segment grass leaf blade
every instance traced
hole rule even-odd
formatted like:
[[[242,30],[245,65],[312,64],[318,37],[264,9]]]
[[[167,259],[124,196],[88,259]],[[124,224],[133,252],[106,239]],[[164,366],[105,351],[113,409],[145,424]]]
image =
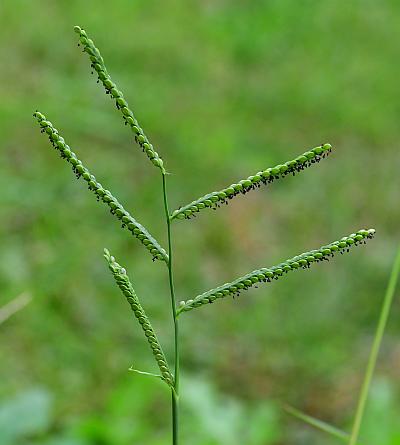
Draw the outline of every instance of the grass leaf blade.
[[[317,429],[322,432],[324,432],[346,443],[350,439],[350,434],[336,427],[318,419],[306,414],[299,410],[289,405],[284,404],[283,408],[287,413],[300,420]],[[359,442],[357,445],[361,445]]]
[[[382,306],[376,331],[371,349],[363,383],[358,402],[349,445],[355,445],[358,439],[359,433],[364,412],[373,375],[387,322],[400,272],[400,248],[399,246],[397,253],[392,269]]]
[[[22,309],[28,304],[29,304],[32,298],[30,294],[26,293],[22,293],[6,304],[0,308],[0,325],[13,315]]]

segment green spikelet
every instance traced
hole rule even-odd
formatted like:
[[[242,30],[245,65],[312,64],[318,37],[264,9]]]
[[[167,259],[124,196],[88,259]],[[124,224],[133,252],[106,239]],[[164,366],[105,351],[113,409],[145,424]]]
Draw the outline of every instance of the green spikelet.
[[[143,330],[160,370],[162,379],[170,386],[173,387],[174,383],[173,377],[169,369],[166,359],[156,335],[146,314],[140,303],[138,298],[128,277],[124,268],[121,267],[110,254],[108,250],[104,248],[104,256],[115,279],[116,283],[126,298],[132,309]]]
[[[208,303],[213,303],[215,300],[229,296],[234,296],[239,295],[242,290],[246,290],[261,282],[269,282],[273,279],[278,279],[288,272],[294,270],[301,268],[308,268],[311,264],[325,260],[329,260],[337,252],[342,253],[349,250],[350,247],[360,244],[373,237],[376,231],[373,228],[368,230],[360,230],[356,233],[352,234],[330,244],[294,257],[270,268],[264,268],[256,270],[231,282],[208,291],[194,298],[185,302],[181,302],[177,312],[179,313],[190,310]]]
[[[104,61],[99,51],[95,46],[93,41],[89,39],[85,31],[77,25],[74,29],[80,37],[80,43],[83,47],[85,52],[89,55],[92,68],[96,71],[99,80],[103,85],[106,91],[115,102],[117,109],[120,111],[126,125],[129,125],[134,134],[135,140],[153,164],[161,169],[162,173],[165,174],[165,171],[162,160],[149,141],[143,130],[139,125],[132,111],[129,107],[128,103],[124,98],[122,92],[118,89],[116,84],[112,81],[110,76],[107,71]]]
[[[325,157],[331,152],[332,148],[330,144],[324,144],[306,152],[294,159],[283,164],[259,172],[245,179],[233,184],[219,191],[210,193],[174,211],[169,219],[189,219],[202,209],[209,208],[217,209],[221,204],[227,204],[234,197],[240,193],[244,194],[262,185],[266,185],[271,183],[278,179],[282,178],[289,174],[293,175],[318,162]]]
[[[141,224],[136,221],[123,207],[111,193],[111,192],[103,187],[77,157],[76,155],[65,142],[64,138],[60,136],[57,129],[53,127],[52,123],[46,119],[46,116],[39,112],[35,112],[33,117],[36,117],[43,132],[47,133],[50,141],[54,148],[58,150],[62,158],[66,159],[72,166],[73,171],[79,179],[81,176],[88,184],[88,188],[96,194],[97,199],[102,201],[110,208],[110,212],[118,218],[122,223],[122,227],[127,228],[146,248],[152,255],[154,259],[159,259],[168,262],[168,256],[166,252]]]

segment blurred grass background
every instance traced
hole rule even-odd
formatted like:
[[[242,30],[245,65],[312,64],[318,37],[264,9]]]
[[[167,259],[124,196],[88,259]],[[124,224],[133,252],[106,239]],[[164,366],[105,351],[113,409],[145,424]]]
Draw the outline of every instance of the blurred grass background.
[[[239,198],[217,212],[203,212],[191,222],[179,221],[174,225],[178,297],[180,301],[257,267],[270,265],[365,227],[376,227],[378,236],[366,247],[355,249],[349,254],[236,298],[182,316],[183,397],[182,436],[184,445],[300,445],[336,443],[283,414],[278,403],[285,401],[315,416],[349,429],[385,286],[399,235],[399,66],[400,4],[395,1],[246,1],[116,0],[109,2],[2,0],[0,7],[0,130],[1,139],[0,306],[26,291],[34,298],[27,307],[0,326],[0,434],[2,445],[90,445],[167,444],[169,439],[169,395],[162,384],[126,372],[131,364],[146,370],[154,369],[153,361],[125,303],[113,284],[101,254],[107,246],[127,268],[169,354],[172,350],[167,279],[163,264],[154,263],[137,241],[127,235],[62,162],[39,131],[31,115],[36,108],[48,115],[78,155],[160,241],[165,242],[159,175],[134,144],[118,113],[90,73],[87,59],[76,46],[75,23],[85,28],[101,50],[109,70],[137,114],[138,119],[166,163],[170,176],[171,207],[176,207],[255,172],[291,158],[325,141],[336,147],[330,158],[305,172]],[[395,301],[362,431],[364,443],[400,444],[400,384],[399,301]]]

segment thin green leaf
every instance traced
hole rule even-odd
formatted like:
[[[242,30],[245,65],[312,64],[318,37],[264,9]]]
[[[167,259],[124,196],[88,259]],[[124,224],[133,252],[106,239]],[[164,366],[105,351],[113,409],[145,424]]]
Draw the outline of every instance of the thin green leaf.
[[[122,222],[122,227],[127,229],[131,232],[133,236],[140,240],[141,242],[152,255],[154,259],[159,259],[168,262],[168,256],[166,252],[149,232],[127,212],[109,190],[105,189],[82,163],[66,143],[63,137],[60,136],[58,131],[53,125],[41,112],[35,112],[34,115],[37,119],[42,130],[48,135],[50,142],[53,146],[60,154],[61,158],[65,159],[72,165],[72,169],[78,178],[82,177],[88,184],[88,188],[96,194],[97,200],[101,200],[110,208],[110,212],[119,220]]]
[[[284,405],[283,408],[287,413],[304,422],[313,427],[334,437],[346,443],[351,435],[342,430],[325,422],[308,415],[293,407],[288,405]]]
[[[135,140],[152,163],[160,169],[164,175],[165,171],[162,160],[149,141],[143,130],[139,125],[135,117],[133,112],[129,107],[128,103],[124,98],[122,92],[118,89],[116,84],[112,80],[108,73],[103,59],[98,48],[96,48],[93,41],[89,38],[84,30],[78,26],[73,27],[80,37],[80,44],[82,44],[85,52],[89,55],[91,62],[91,67],[96,71],[99,80],[103,85],[106,91],[115,102],[117,109],[120,111],[126,125],[130,127],[134,134]]]
[[[32,299],[31,295],[27,293],[23,293],[12,300],[0,308],[0,325],[17,312],[24,308]]]
[[[104,248],[104,256],[108,264],[114,278],[118,286],[128,301],[135,316],[139,322],[142,328],[161,372],[162,379],[171,387],[174,385],[174,380],[169,368],[164,354],[155,332],[140,302],[126,273],[125,269],[120,266],[110,254],[108,250]]]
[[[153,377],[159,379],[164,380],[163,376],[161,375],[156,374],[148,372],[138,370],[133,367],[133,364],[129,369],[130,372],[133,372],[141,375]]]
[[[306,152],[294,159],[283,164],[259,172],[245,179],[233,184],[219,191],[213,192],[201,197],[194,201],[174,211],[169,219],[189,219],[197,213],[206,208],[211,208],[215,209],[221,206],[221,204],[228,204],[231,199],[240,193],[244,194],[262,185],[266,185],[271,183],[290,174],[294,175],[324,158],[330,153],[332,148],[330,144],[324,144]]]
[[[212,303],[216,300],[222,298],[239,295],[241,291],[246,290],[261,282],[269,282],[273,279],[279,279],[285,273],[301,268],[308,268],[313,263],[329,260],[336,252],[342,253],[349,250],[350,247],[362,243],[373,237],[375,233],[375,229],[363,230],[357,232],[316,250],[310,251],[294,257],[270,268],[266,268],[258,269],[229,283],[223,285],[208,291],[198,296],[191,300],[181,302],[177,312],[180,314],[181,312],[188,311],[208,303]]]
[[[369,357],[364,379],[358,402],[349,445],[355,445],[358,439],[359,433],[364,412],[374,371],[387,322],[400,272],[400,246],[399,248],[392,269],[382,306],[376,331]]]

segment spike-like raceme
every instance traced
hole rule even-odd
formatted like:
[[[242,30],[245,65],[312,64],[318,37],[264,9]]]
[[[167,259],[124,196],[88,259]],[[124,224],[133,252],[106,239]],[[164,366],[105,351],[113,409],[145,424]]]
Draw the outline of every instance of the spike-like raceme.
[[[294,159],[283,164],[276,165],[276,166],[257,173],[245,179],[231,185],[219,191],[210,193],[174,211],[169,219],[188,219],[203,209],[207,208],[211,208],[215,209],[222,204],[226,204],[234,197],[240,193],[244,194],[251,190],[261,186],[262,184],[266,185],[271,183],[278,179],[282,178],[289,174],[295,175],[296,173],[301,171],[324,158],[331,152],[332,148],[330,144],[323,144],[306,152]]]
[[[143,308],[140,303],[127,274],[125,269],[121,267],[107,249],[104,249],[104,256],[115,279],[116,283],[126,298],[132,309],[143,330],[160,370],[162,379],[170,386],[173,387],[174,383],[174,379],[169,369],[164,353],[150,322]]]
[[[102,57],[99,51],[83,29],[78,26],[73,27],[80,37],[80,43],[83,47],[85,52],[89,54],[92,68],[96,71],[99,80],[103,85],[106,91],[115,102],[117,108],[121,113],[126,125],[129,125],[134,134],[135,140],[142,149],[153,164],[161,169],[162,173],[165,174],[165,171],[162,160],[149,141],[143,130],[140,126],[122,93],[113,81],[108,73]]]
[[[215,300],[229,296],[237,296],[242,290],[246,290],[261,282],[269,282],[273,279],[278,279],[287,272],[301,268],[308,268],[313,263],[328,260],[338,252],[342,253],[349,250],[350,247],[364,242],[374,236],[376,230],[372,229],[366,230],[364,229],[345,237],[338,241],[333,242],[316,250],[313,250],[294,257],[270,268],[264,268],[256,270],[231,282],[208,291],[196,297],[192,300],[181,302],[177,312],[179,313],[190,310],[208,303],[213,303]]]
[[[88,184],[89,189],[93,191],[96,195],[98,200],[103,201],[110,208],[110,212],[118,218],[122,223],[122,227],[126,227],[147,249],[153,255],[153,259],[159,259],[168,262],[168,256],[166,252],[155,239],[151,236],[149,232],[129,214],[112,194],[109,190],[105,189],[82,163],[66,143],[63,137],[60,136],[57,129],[53,127],[52,123],[46,119],[46,116],[39,112],[35,112],[34,115],[37,119],[42,129],[42,132],[46,132],[53,147],[58,150],[62,158],[66,159],[72,166],[73,171],[79,179],[81,176]]]

